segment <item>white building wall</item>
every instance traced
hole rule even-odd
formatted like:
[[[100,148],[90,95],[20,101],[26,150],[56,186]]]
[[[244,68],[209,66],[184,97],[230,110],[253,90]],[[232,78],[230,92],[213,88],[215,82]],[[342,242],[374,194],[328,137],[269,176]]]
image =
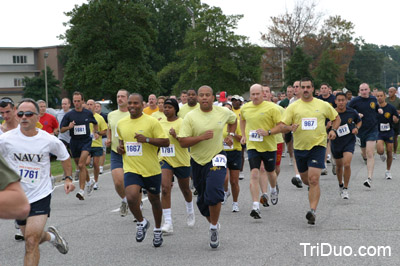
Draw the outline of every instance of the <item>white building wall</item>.
[[[32,49],[0,49],[0,65],[21,65],[21,63],[19,64],[14,64],[13,61],[13,56],[27,56],[27,63],[25,64],[32,65],[35,63],[34,60],[34,50]]]
[[[0,88],[10,88],[15,87],[14,84],[14,79],[17,78],[23,79],[25,77],[34,77],[34,73],[23,73],[17,72],[19,73],[0,73]],[[16,86],[19,87],[24,87],[22,86]]]

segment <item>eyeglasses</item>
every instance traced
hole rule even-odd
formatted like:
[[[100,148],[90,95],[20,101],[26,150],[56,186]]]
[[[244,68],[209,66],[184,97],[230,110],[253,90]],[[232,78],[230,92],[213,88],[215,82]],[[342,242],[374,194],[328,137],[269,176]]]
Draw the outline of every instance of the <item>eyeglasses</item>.
[[[25,112],[21,111],[20,110],[17,114],[18,117],[21,118],[25,115],[27,117],[29,117],[27,118],[34,116],[32,115],[37,115],[37,113],[29,111]]]
[[[5,107],[9,104],[14,105],[14,103],[11,99],[7,99],[7,98],[5,99],[1,99],[0,101],[0,105],[1,107]]]

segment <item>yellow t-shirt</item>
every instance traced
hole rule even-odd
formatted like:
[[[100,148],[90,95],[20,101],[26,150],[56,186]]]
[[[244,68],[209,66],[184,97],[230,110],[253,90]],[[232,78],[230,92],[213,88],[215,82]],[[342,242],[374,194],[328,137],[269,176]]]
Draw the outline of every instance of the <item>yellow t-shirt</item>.
[[[175,153],[175,156],[162,156],[162,148],[160,148],[160,158],[161,160],[165,160],[168,164],[175,168],[178,167],[189,167],[190,165],[190,156],[189,152],[187,148],[182,148],[179,143],[179,141],[169,134],[170,129],[173,127],[178,137],[180,131],[183,120],[184,119],[178,118],[177,120],[170,122],[166,120],[160,122],[161,125],[164,130],[165,134],[167,135],[170,140],[170,149],[173,144],[173,149]]]
[[[337,111],[330,105],[327,102],[314,98],[309,102],[305,102],[301,99],[289,105],[284,114],[282,122],[287,125],[297,124],[299,125],[297,129],[293,134],[294,144],[294,149],[301,150],[310,150],[315,146],[321,146],[326,147],[327,140],[327,135],[325,125],[325,119],[334,120],[338,115]]]
[[[193,159],[200,165],[204,165],[211,161],[213,157],[223,150],[223,130],[226,123],[233,124],[236,120],[236,115],[225,107],[214,106],[211,112],[204,112],[199,108],[192,111],[185,116],[179,135],[179,137],[193,137],[201,135],[208,130],[213,130],[213,138],[206,140],[200,142],[190,148],[190,153]]]
[[[146,177],[153,176],[161,173],[161,169],[158,157],[158,147],[148,143],[137,143],[135,136],[136,132],[150,138],[168,138],[164,132],[159,122],[154,118],[145,114],[142,115],[142,116],[136,119],[131,119],[130,116],[120,120],[117,125],[117,132],[119,139],[124,141],[125,153],[123,156],[123,165],[124,173],[130,172]]]
[[[96,113],[94,113],[94,117],[98,124],[98,130],[99,132],[104,130],[108,129],[108,128],[107,124],[102,116]],[[103,147],[102,140],[102,136],[99,136],[99,137],[97,140],[93,139],[91,147]],[[91,122],[89,125],[91,134],[93,134],[93,125]]]
[[[108,117],[108,128],[110,129],[111,133],[111,150],[117,153],[117,147],[119,144],[118,136],[116,134],[116,127],[119,120],[128,116],[129,116],[129,112],[122,112],[118,109],[109,113],[107,119]]]
[[[151,114],[151,116],[155,118],[159,121],[161,122],[162,121],[168,120],[167,119],[164,113],[160,111],[158,111]]]
[[[264,101],[258,105],[254,105],[253,102],[246,103],[241,109],[241,119],[246,121],[246,125],[245,132],[247,141],[246,144],[248,150],[253,149],[257,150],[258,152],[275,151],[277,150],[277,144],[275,135],[267,136],[263,136],[261,141],[255,141],[250,138],[250,132],[254,130],[261,129],[267,131],[275,127],[281,120],[281,114],[278,108],[275,103]]]
[[[224,150],[227,151],[231,151],[235,150],[240,151],[242,150],[242,147],[239,141],[238,142],[234,136],[233,139],[233,147],[232,149],[226,148],[224,145]],[[237,127],[235,133],[235,134],[240,135],[241,135],[240,126],[240,118],[238,118],[238,116],[235,112],[235,114],[237,118]],[[225,139],[228,135],[228,130],[227,128],[228,124],[225,124],[223,132],[223,139]],[[239,110],[240,112],[240,109]]]
[[[277,144],[285,142],[284,141],[282,134],[283,133],[277,133],[279,134],[275,134]],[[276,105],[281,113],[281,116],[282,118],[285,110],[282,106],[276,104]]]
[[[196,109],[200,107],[200,104],[198,103],[194,106],[193,107],[189,106],[187,103],[185,104],[179,109],[178,116],[183,119],[186,115],[188,113],[191,111]]]
[[[148,107],[147,107],[143,109],[143,113],[148,114],[146,115],[151,115],[156,112],[159,111],[158,105],[155,109],[151,109],[149,105]]]

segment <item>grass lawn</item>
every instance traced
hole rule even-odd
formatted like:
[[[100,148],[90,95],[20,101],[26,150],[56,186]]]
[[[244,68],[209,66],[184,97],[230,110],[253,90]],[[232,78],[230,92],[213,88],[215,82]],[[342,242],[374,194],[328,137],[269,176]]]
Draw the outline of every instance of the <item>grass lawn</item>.
[[[53,176],[57,176],[63,174],[64,172],[60,161],[55,161],[51,162],[51,172]],[[105,165],[110,163],[110,153],[106,153],[106,156]],[[76,168],[74,161],[73,163],[72,161],[73,175]],[[86,167],[89,169],[89,166]],[[73,160],[72,158],[71,160]]]

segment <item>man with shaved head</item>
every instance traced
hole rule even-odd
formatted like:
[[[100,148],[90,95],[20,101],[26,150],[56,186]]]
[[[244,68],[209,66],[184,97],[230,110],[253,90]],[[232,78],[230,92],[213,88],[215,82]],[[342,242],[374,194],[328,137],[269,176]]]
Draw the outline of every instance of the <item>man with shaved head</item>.
[[[264,101],[263,94],[263,87],[259,84],[255,84],[250,87],[250,95],[251,101],[243,106],[241,110],[241,119],[240,124],[242,135],[241,144],[247,144],[248,158],[251,170],[250,189],[253,204],[250,216],[257,220],[261,218],[259,206],[260,202],[266,207],[268,206],[268,197],[266,193],[267,189],[267,180],[259,180],[268,177],[271,188],[271,201],[274,206],[278,201],[278,192],[276,188],[276,174],[275,169],[277,145],[275,134],[280,133],[280,126],[278,126],[281,120],[281,114],[276,104],[269,101]],[[267,175],[260,175],[261,163],[262,161]],[[263,193],[259,203],[260,184],[264,185],[261,189]]]
[[[223,141],[229,146],[233,144],[233,137],[237,126],[236,115],[229,109],[213,105],[214,97],[212,88],[208,86],[201,86],[198,91],[198,100],[200,107],[189,112],[185,117],[180,130],[178,138],[180,145],[184,148],[190,147],[192,172],[194,185],[198,193],[197,205],[202,215],[204,215],[210,224],[209,234],[210,232],[210,248],[217,248],[219,245],[219,223],[218,223],[221,207],[221,203],[224,199],[224,184],[226,173],[226,166],[227,160],[226,153],[223,149]],[[227,123],[228,136],[223,140],[223,131],[224,127]]]

